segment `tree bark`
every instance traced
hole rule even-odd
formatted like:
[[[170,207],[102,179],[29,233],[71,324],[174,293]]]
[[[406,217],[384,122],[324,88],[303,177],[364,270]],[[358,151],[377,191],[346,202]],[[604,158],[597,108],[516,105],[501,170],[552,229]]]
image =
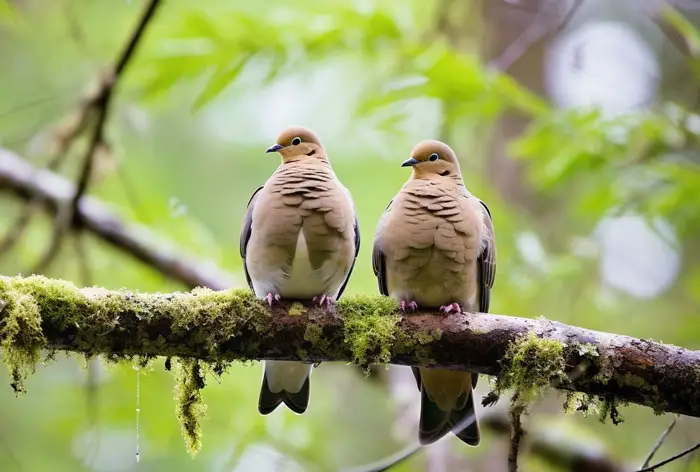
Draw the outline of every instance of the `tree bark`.
[[[339,300],[337,308],[329,310],[285,301],[271,308],[255,299],[248,290],[213,291],[204,289],[168,294],[143,294],[97,288],[79,289],[67,282],[36,276],[26,277],[0,277],[0,346],[16,354],[5,359],[36,359],[39,348],[116,356],[175,356],[196,358],[213,363],[236,360],[352,361],[362,366],[385,363],[463,370],[499,376],[498,386],[524,391],[552,385],[559,389],[602,397],[615,413],[615,402],[631,402],[662,411],[700,417],[700,352],[631,337],[594,331],[547,320],[490,314],[468,313],[448,316],[426,311],[402,315],[393,300],[383,297],[358,297]]]

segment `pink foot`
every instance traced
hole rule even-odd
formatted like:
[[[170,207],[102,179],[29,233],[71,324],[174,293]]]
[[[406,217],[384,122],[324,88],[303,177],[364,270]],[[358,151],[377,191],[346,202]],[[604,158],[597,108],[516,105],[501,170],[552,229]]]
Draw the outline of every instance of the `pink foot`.
[[[331,307],[335,304],[335,300],[331,297],[326,295],[327,294],[322,294],[322,295],[314,297],[312,300],[313,303],[317,303],[320,306],[324,306],[324,303],[327,307]]]
[[[279,294],[274,294],[270,292],[265,297],[270,307],[272,307],[274,303],[275,302],[279,302],[281,298]]]
[[[406,300],[401,300],[400,305],[402,312],[411,311],[416,311],[418,308],[418,304],[414,301],[407,302]]]
[[[457,303],[453,303],[448,305],[444,305],[440,307],[440,311],[446,313],[446,314],[453,313],[461,313],[462,311],[461,306]]]

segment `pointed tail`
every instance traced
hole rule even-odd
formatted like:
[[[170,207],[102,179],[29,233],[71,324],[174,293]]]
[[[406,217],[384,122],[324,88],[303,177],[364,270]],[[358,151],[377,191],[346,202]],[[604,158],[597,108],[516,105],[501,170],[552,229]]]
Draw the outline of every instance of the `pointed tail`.
[[[452,402],[453,408],[446,407],[444,400],[442,405],[432,399],[426,387],[425,381],[421,380],[421,409],[419,427],[419,440],[422,445],[432,444],[451,431],[463,442],[471,446],[477,446],[480,441],[480,431],[475,411],[471,380],[466,382],[462,381],[465,387]],[[444,373],[445,376],[454,377],[472,374],[458,373]],[[454,378],[450,381],[455,382],[458,378]],[[446,387],[445,391],[452,390]],[[417,375],[417,379],[421,376]]]
[[[272,412],[283,402],[289,409],[298,414],[303,414],[308,407],[310,392],[310,372],[313,365],[304,363],[281,361],[265,361],[264,373],[259,398],[258,410],[263,416]]]

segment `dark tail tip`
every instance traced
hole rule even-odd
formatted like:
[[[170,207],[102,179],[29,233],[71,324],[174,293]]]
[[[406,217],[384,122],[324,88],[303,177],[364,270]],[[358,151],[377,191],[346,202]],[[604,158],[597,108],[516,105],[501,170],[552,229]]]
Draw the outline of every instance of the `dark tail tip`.
[[[308,406],[310,393],[310,381],[308,377],[299,392],[295,393],[284,391],[277,393],[273,393],[269,388],[266,375],[264,375],[259,396],[258,410],[261,415],[266,415],[272,412],[283,402],[292,412],[299,414],[303,414],[306,410]]]
[[[459,439],[468,445],[473,446],[478,446],[480,442],[480,430],[474,406],[473,392],[472,390],[465,406],[462,410],[453,410],[451,413],[450,422],[452,425],[452,430]]]
[[[419,425],[419,441],[421,445],[428,445],[437,441],[450,432],[450,423],[449,421],[451,412],[447,412],[442,410],[431,400],[424,388],[421,388],[421,407]]]
[[[449,411],[443,411],[430,399],[424,389],[421,389],[421,413],[419,425],[419,441],[421,445],[428,445],[437,441],[450,432],[454,433],[461,441],[471,446],[477,446],[480,442],[480,431],[474,407],[472,392],[462,408]]]

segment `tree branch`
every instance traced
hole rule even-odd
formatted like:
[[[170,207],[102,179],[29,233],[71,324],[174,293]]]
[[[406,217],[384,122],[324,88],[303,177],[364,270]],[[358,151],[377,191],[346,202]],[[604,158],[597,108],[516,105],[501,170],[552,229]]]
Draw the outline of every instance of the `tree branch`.
[[[84,197],[80,201],[76,215],[77,223],[84,229],[158,271],[169,278],[179,282],[190,288],[203,285],[217,290],[233,286],[237,283],[232,276],[221,271],[213,264],[206,264],[184,256],[182,250],[174,247],[169,250],[161,239],[152,234],[145,228],[126,223],[105,205],[94,198]],[[0,190],[9,191],[28,201],[38,200],[47,210],[54,214],[69,205],[75,192],[75,186],[66,179],[48,171],[38,169],[8,150],[0,148]]]
[[[592,472],[623,472],[627,470],[613,460],[602,450],[585,442],[573,442],[560,435],[542,433],[537,431],[529,432],[528,438],[526,442],[531,453],[537,455],[556,467],[573,472],[581,471]],[[483,427],[500,434],[506,435],[511,434],[512,427],[507,414],[492,409],[485,412],[480,418],[480,423]]]
[[[251,359],[326,361],[351,361],[364,366],[377,363],[420,365],[498,375],[500,387],[524,392],[554,384],[557,388],[603,397],[611,412],[616,402],[631,402],[658,410],[700,417],[700,352],[640,339],[584,329],[546,320],[489,314],[442,315],[424,311],[401,317],[394,301],[385,297],[363,297],[340,300],[336,312],[285,302],[271,309],[254,298],[248,290],[214,291],[200,288],[188,293],[142,294],[96,288],[77,289],[71,283],[36,277],[0,277],[0,298],[9,304],[0,315],[0,343],[5,349],[20,352],[25,360],[38,356],[25,351],[42,347],[93,354],[190,357],[212,362]]]
[[[508,459],[508,468],[509,472],[518,472],[518,459],[521,441],[525,433],[525,432],[522,426],[522,415],[526,413],[526,404],[520,401],[520,393],[516,391],[511,400],[509,415],[511,428],[510,439],[510,445]]]
[[[698,443],[685,450],[667,459],[647,468],[640,469],[636,472],[653,472],[662,467],[670,463],[674,462],[687,455],[699,449],[700,449],[700,443]]]
[[[95,156],[99,149],[106,146],[105,133],[105,128],[114,91],[118,84],[123,72],[129,63],[146,29],[160,4],[160,0],[150,0],[145,7],[137,25],[128,39],[114,66],[103,76],[96,94],[85,103],[83,116],[95,114],[95,123],[90,134],[88,146],[82,161],[82,166],[75,191],[65,214],[57,214],[55,227],[49,247],[36,265],[35,272],[43,272],[58,255],[65,235],[71,227],[79,226],[77,211],[80,200],[86,192],[92,174]]]
[[[672,421],[666,429],[661,435],[647,456],[641,467],[641,469],[647,468],[656,453],[661,447],[664,443],[669,434],[670,434],[676,425],[680,415],[675,415]]]

